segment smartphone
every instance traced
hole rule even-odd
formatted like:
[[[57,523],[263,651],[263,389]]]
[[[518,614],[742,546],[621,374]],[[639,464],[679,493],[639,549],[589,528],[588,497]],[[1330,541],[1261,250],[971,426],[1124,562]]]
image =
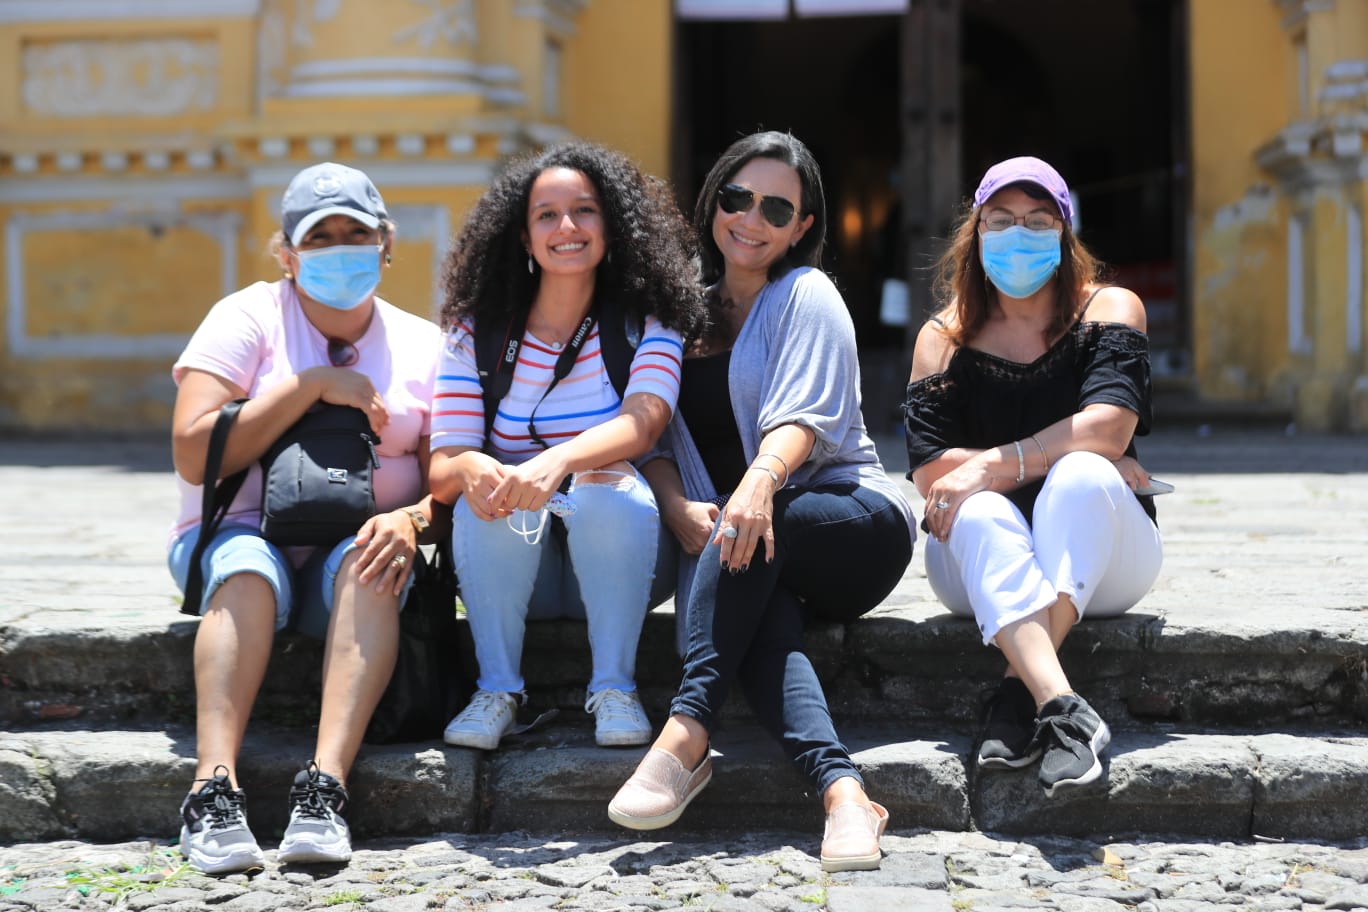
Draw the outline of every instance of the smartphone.
[[[1154,495],[1170,493],[1175,490],[1174,485],[1155,478],[1151,477],[1147,486],[1139,487],[1134,489],[1135,494],[1143,496],[1146,495]]]

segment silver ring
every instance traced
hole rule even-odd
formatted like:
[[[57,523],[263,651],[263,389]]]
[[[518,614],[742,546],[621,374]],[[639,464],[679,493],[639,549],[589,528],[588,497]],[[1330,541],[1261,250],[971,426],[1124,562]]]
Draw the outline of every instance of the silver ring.
[[[941,510],[948,509],[950,505],[947,501],[941,500],[936,503],[935,506],[936,508]]]
[[[404,555],[398,555],[391,562],[396,568],[403,568],[407,562],[407,557]]]
[[[731,539],[736,539],[738,536],[738,531],[735,527],[727,526],[722,529],[721,533],[724,538]]]

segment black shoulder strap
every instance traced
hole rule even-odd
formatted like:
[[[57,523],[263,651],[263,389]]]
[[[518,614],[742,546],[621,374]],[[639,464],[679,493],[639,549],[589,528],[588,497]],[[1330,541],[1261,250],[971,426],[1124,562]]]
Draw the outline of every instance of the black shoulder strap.
[[[1104,284],[1095,289],[1085,302],[1083,307],[1078,316],[1078,321],[1082,321],[1085,317],[1093,301],[1101,291],[1112,286]]]
[[[202,489],[202,512],[197,541],[191,555],[181,612],[193,616],[199,616],[203,586],[202,557],[248,473],[247,469],[218,481],[229,431],[247,399],[238,399],[224,404],[220,409],[208,445]]]
[[[473,341],[475,349],[477,370],[482,392],[485,430],[484,439],[487,450],[498,405],[509,391],[518,354],[526,327],[527,314],[523,313],[511,319],[502,337],[497,333],[497,325],[491,325],[488,321],[476,322]]]
[[[630,339],[626,316],[615,299],[603,303],[599,318],[601,352],[609,378],[618,394],[622,399],[630,377],[631,363],[644,331],[643,321],[631,329],[635,337]]]
[[[526,328],[527,313],[523,313],[511,319],[501,337],[494,326],[476,324],[473,342],[484,407],[485,431],[484,438],[487,449],[498,405],[509,391],[521,344]],[[634,328],[636,337],[628,338],[627,319],[615,301],[595,305],[591,313],[599,326],[601,352],[609,378],[621,399],[628,384],[632,359],[644,331],[644,321]],[[564,373],[558,360],[557,381],[574,364],[574,356],[563,353]]]

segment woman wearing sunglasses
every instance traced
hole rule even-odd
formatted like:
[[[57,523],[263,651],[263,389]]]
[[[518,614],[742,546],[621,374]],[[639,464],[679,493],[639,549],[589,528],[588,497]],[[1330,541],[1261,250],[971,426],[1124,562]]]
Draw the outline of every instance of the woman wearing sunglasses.
[[[1144,306],[1133,292],[1098,282],[1099,265],[1072,232],[1070,191],[1056,169],[1040,159],[1019,156],[988,169],[942,258],[938,286],[945,305],[918,334],[906,403],[906,439],[912,479],[927,502],[924,527],[931,536],[925,551],[928,582],[950,612],[976,619],[985,644],[996,644],[1007,661],[1007,672],[988,703],[976,765],[984,770],[1025,768],[1040,758],[1039,780],[1047,798],[1100,778],[1109,727],[1070,685],[1056,651],[1081,616],[1110,617],[1129,609],[1150,589],[1163,555],[1147,474],[1135,460],[1134,435],[1148,433],[1151,421],[1149,360]]]
[[[586,618],[593,663],[585,707],[594,717],[596,743],[609,746],[645,744],[652,732],[634,685],[636,650],[645,612],[668,597],[674,586],[673,551],[657,543],[662,534],[654,496],[629,461],[646,454],[670,419],[678,396],[682,340],[704,321],[703,299],[689,260],[689,231],[664,188],[619,154],[590,144],[567,144],[512,163],[474,206],[448,260],[444,323],[448,332],[434,404],[430,482],[435,495],[454,506],[454,557],[479,666],[476,694],[443,733],[448,744],[492,751],[512,728],[525,697],[520,662],[528,618]],[[636,346],[621,394],[614,384],[604,352]],[[487,407],[486,389],[512,363],[503,398]],[[496,343],[496,363],[484,372],[478,352],[489,337]]]
[[[820,860],[828,871],[874,868],[880,863],[879,837],[888,822],[887,810],[867,799],[861,776],[835,732],[821,686],[803,646],[803,616],[848,623],[876,606],[897,584],[910,560],[914,537],[910,507],[883,469],[862,420],[855,334],[845,303],[819,265],[827,221],[820,172],[809,150],[791,135],[769,131],[741,139],[725,152],[706,177],[695,212],[711,314],[709,331],[688,351],[678,416],[667,438],[668,458],[653,459],[643,467],[657,493],[663,518],[687,557],[678,595],[685,648],[685,674],[663,730],[636,771],[609,804],[610,818],[629,829],[652,829],[673,823],[712,777],[709,743],[732,683],[740,683],[758,718],[823,798],[827,819]]]
[[[195,647],[197,782],[182,807],[181,849],[198,871],[218,873],[262,866],[263,855],[249,828],[236,765],[252,705],[266,669],[275,632],[288,627],[325,639],[321,712],[313,761],[299,773],[290,792],[291,813],[277,859],[282,862],[345,861],[350,857],[345,782],[368,722],[391,675],[397,650],[398,612],[418,543],[434,540],[445,519],[426,493],[429,409],[441,337],[433,323],[398,309],[375,295],[393,243],[394,225],[378,192],[364,172],[327,162],[304,169],[293,178],[283,196],[281,229],[271,241],[283,277],[274,282],[258,282],[223,299],[211,309],[174,366],[173,458],[181,494],[180,516],[172,531],[168,564],[183,591],[201,519],[202,486],[209,440],[221,405],[247,398],[226,442],[222,476],[252,468],[201,562],[205,583]],[[256,462],[282,433],[318,402],[353,406],[364,412],[380,440],[373,482],[378,514],[333,548],[281,548],[260,537],[261,471]]]

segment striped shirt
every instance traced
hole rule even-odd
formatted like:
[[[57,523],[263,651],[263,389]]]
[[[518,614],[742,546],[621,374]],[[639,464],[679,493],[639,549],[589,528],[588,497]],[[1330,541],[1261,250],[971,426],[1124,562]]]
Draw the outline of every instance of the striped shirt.
[[[491,434],[491,455],[504,464],[518,464],[541,452],[528,431],[529,418],[535,409],[536,434],[552,447],[618,415],[623,404],[608,375],[601,353],[599,327],[596,323],[570,373],[542,400],[551,383],[559,351],[525,331],[509,391],[499,405]],[[431,449],[456,446],[484,448],[484,409],[471,324],[463,322],[449,332],[438,369],[431,421]],[[674,410],[680,387],[682,343],[678,333],[661,325],[652,315],[645,321],[644,336],[634,354],[624,398],[636,393],[652,393]]]

